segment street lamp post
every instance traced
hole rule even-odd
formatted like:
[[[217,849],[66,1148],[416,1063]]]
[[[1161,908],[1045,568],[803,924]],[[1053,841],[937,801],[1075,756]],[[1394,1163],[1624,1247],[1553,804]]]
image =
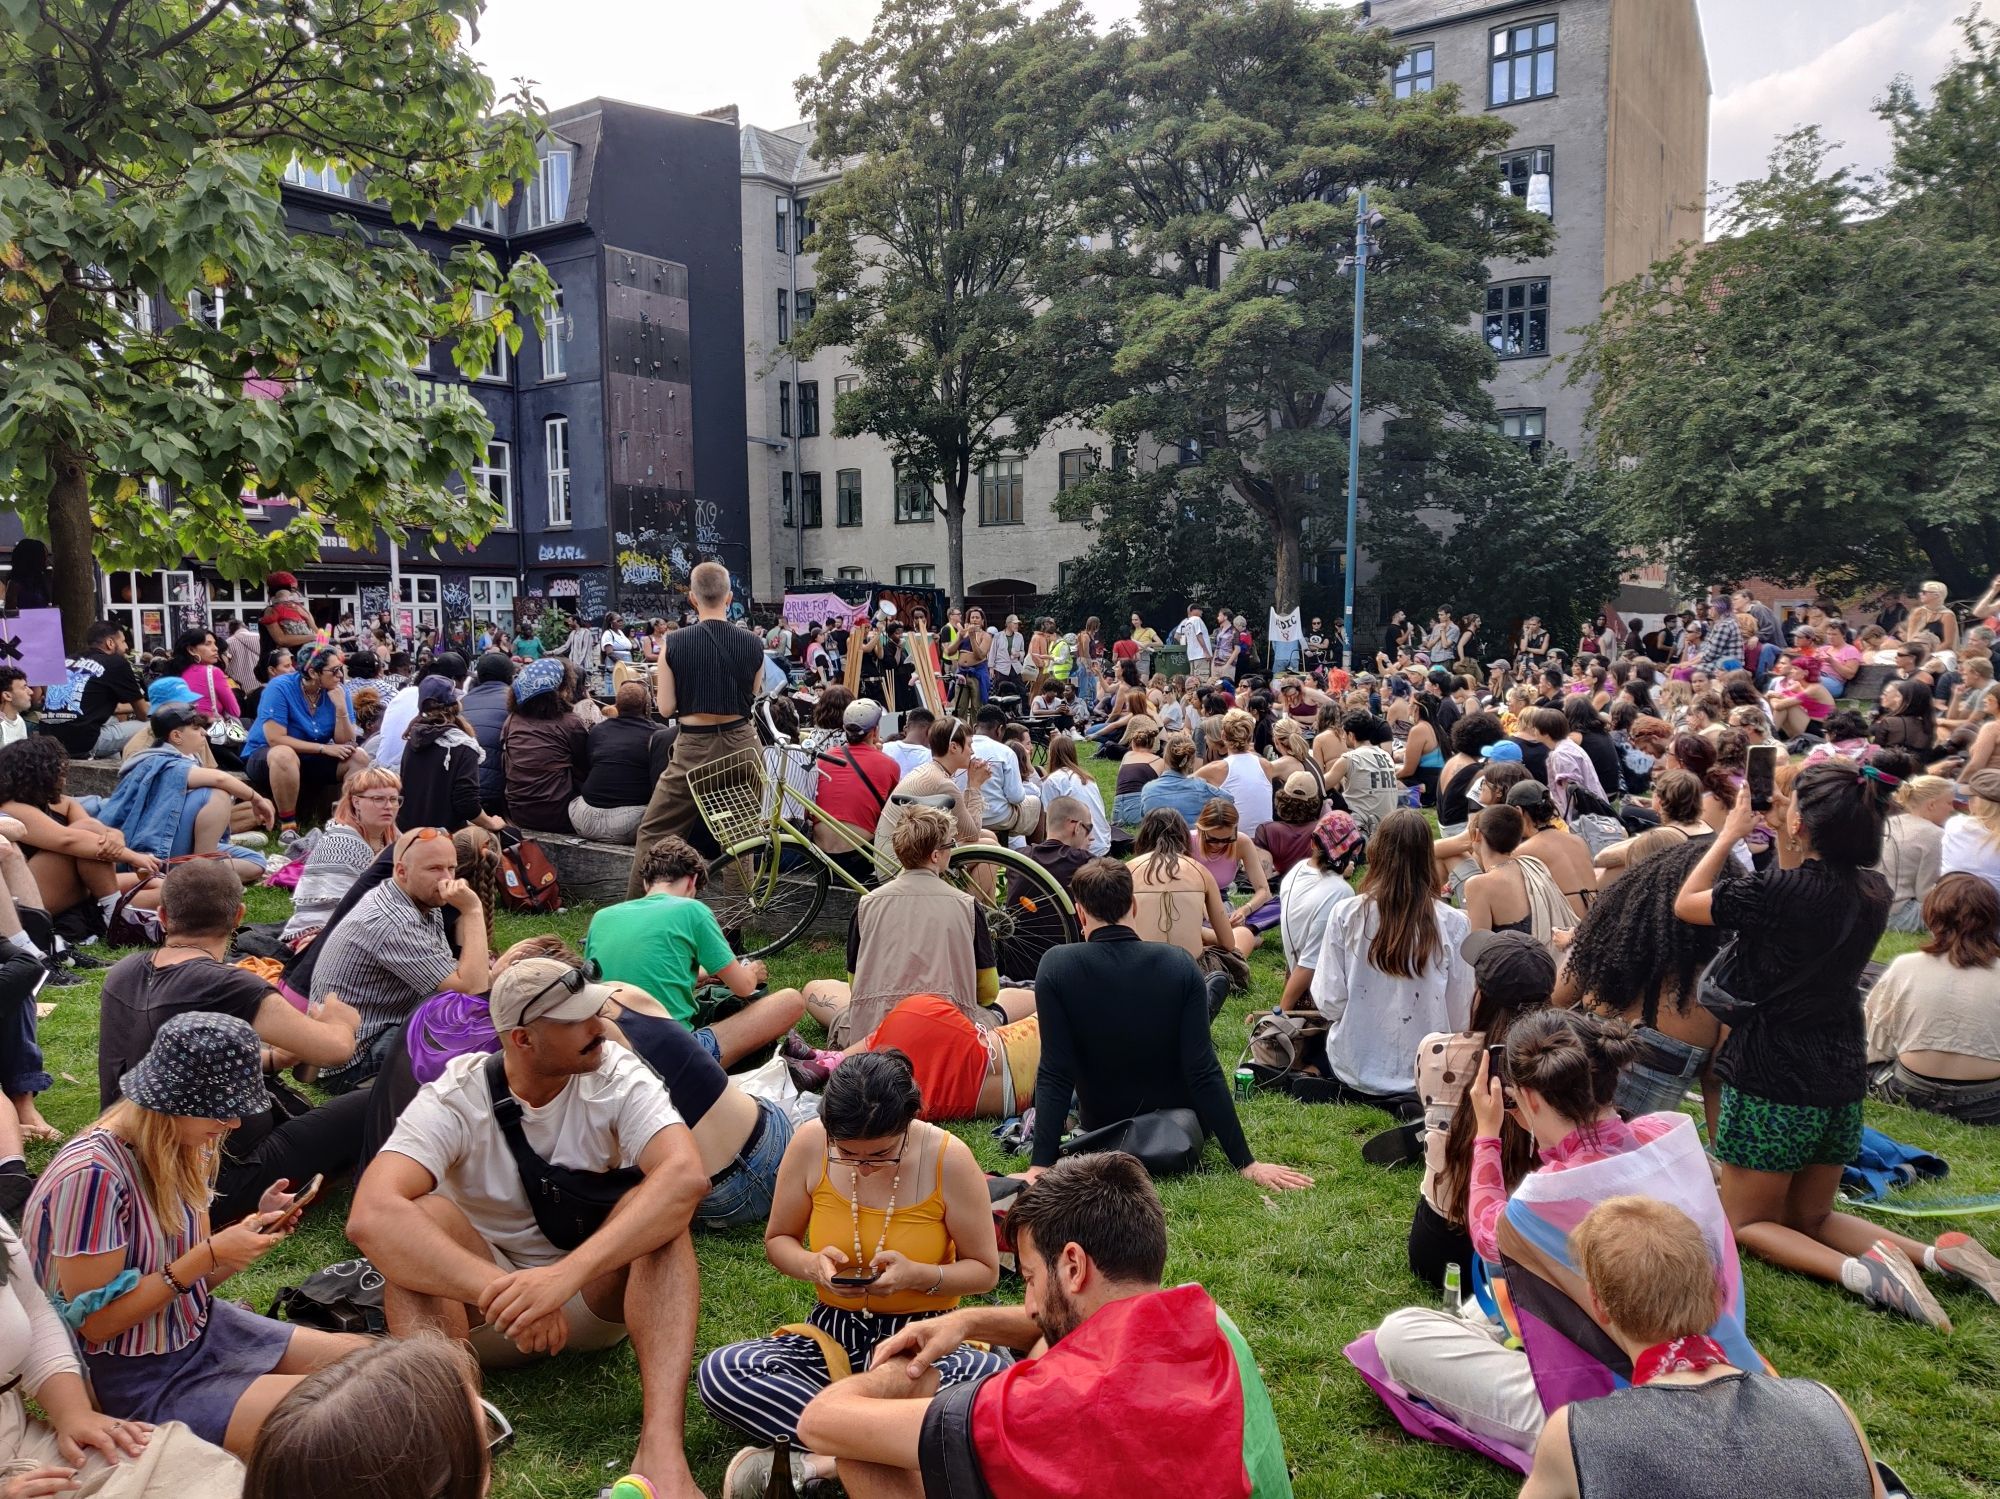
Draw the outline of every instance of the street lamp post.
[[[1356,246],[1351,261],[1355,284],[1350,394],[1344,585],[1342,668],[1352,670],[1354,643],[1354,608],[1358,506],[1358,476],[1361,442],[1361,403],[1367,263],[1372,247],[1370,232],[1381,220],[1381,215],[1369,213],[1365,189],[1356,193]]]

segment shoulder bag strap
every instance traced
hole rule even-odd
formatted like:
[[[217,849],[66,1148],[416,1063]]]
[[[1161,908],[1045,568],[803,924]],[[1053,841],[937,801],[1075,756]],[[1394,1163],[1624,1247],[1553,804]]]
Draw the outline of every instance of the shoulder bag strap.
[[[851,747],[842,746],[841,757],[862,781],[876,801],[878,816],[888,803],[888,795],[877,789],[875,785],[853,756]]]

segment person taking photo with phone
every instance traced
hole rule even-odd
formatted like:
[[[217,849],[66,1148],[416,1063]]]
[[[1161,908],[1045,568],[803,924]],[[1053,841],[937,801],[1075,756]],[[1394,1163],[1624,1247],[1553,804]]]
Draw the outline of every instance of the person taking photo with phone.
[[[812,1397],[849,1373],[865,1370],[875,1345],[992,1289],[998,1282],[999,1254],[987,1182],[969,1146],[918,1116],[923,1102],[909,1059],[902,1051],[888,1049],[848,1055],[827,1082],[818,1119],[800,1126],[781,1163],[764,1248],[778,1271],[816,1287],[817,1301],[806,1323],[787,1326],[776,1335],[718,1347],[701,1361],[696,1391],[711,1414],[761,1443],[738,1452],[723,1481],[724,1499],[753,1499],[764,1494],[774,1461],[771,1443],[797,1440],[799,1418]],[[1006,1367],[1005,1357],[965,1345],[933,1361],[944,1386],[977,1379]],[[831,1457],[794,1452],[793,1484],[835,1475]]]
[[[284,1178],[266,1184],[255,1212],[217,1228],[209,1208],[226,1135],[269,1110],[258,1037],[249,1024],[233,1016],[186,1012],[162,1025],[144,1059],[120,1078],[121,1100],[57,1153],[28,1203],[22,1225],[37,1277],[78,1335],[97,1403],[106,1414],[121,1422],[183,1422],[204,1440],[246,1457],[267,1415],[302,1378],[366,1346],[368,1339],[279,1323],[214,1294],[217,1286],[258,1261],[295,1229],[304,1205]]]

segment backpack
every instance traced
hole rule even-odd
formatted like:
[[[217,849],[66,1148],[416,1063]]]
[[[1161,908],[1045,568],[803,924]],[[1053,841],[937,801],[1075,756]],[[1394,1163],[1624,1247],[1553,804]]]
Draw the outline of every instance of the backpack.
[[[506,828],[499,833],[500,897],[510,909],[540,913],[553,913],[562,910],[562,899],[555,866],[542,847],[515,828]]]
[[[298,1325],[334,1332],[384,1336],[387,1331],[384,1303],[384,1278],[365,1257],[335,1263],[312,1273],[298,1286],[281,1288],[266,1315]]]

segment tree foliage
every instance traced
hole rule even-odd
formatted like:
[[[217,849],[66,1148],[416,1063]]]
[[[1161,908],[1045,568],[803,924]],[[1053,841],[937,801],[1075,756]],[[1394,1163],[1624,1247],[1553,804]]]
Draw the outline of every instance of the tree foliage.
[[[455,478],[483,455],[492,428],[473,401],[422,402],[409,375],[431,339],[453,339],[460,369],[483,367],[497,339],[519,346],[522,319],[541,316],[553,286],[533,260],[503,272],[483,249],[464,248],[443,266],[392,228],[337,218],[329,235],[287,233],[279,185],[289,160],[361,174],[369,197],[400,223],[451,222],[488,195],[505,201],[534,167],[535,123],[522,106],[496,115],[495,91],[462,44],[482,0],[0,0],[0,475],[30,532],[50,540],[57,598],[73,641],[93,613],[92,552],[108,566],[161,567],[198,555],[232,578],[313,558],[324,530],[356,546],[421,525],[448,543],[476,541],[500,519],[481,490],[465,493]],[[293,501],[291,523],[265,536],[246,519],[244,492]],[[138,302],[156,295],[181,309],[192,292],[221,305],[220,319],[143,317]],[[146,499],[148,479],[164,484],[165,502]],[[495,299],[475,316],[475,289]]]
[[[2000,29],[1975,17],[1965,24],[1965,49],[1925,103],[1900,80],[1878,108],[1894,131],[1893,165],[1879,182],[1832,165],[1832,147],[1810,128],[1787,137],[1772,154],[1766,177],[1734,187],[1718,206],[1725,239],[1680,251],[1614,293],[1569,376],[1595,379],[1593,433],[1626,539],[1691,580],[1727,581],[1755,575],[1847,592],[1938,577],[1957,599],[1975,595],[2000,560],[2000,196],[1996,194],[1992,146],[2000,132]]]
[[[1376,574],[1372,587],[1387,603],[1423,620],[1441,605],[1481,615],[1489,643],[1530,615],[1539,615],[1557,640],[1573,639],[1583,623],[1619,589],[1621,554],[1599,474],[1555,451],[1534,458],[1514,443],[1482,430],[1453,433],[1424,465],[1386,465],[1376,485],[1362,535]]]
[[[1551,242],[1548,222],[1497,190],[1490,158],[1512,135],[1506,120],[1462,109],[1454,87],[1396,101],[1387,82],[1402,45],[1343,11],[1289,0],[1146,0],[1137,27],[1106,40],[1105,81],[1090,105],[1087,155],[1075,178],[1087,226],[1110,238],[1077,302],[1094,289],[1113,353],[1103,425],[1124,441],[1198,442],[1199,461],[1176,470],[1175,484],[1231,492],[1258,520],[1274,563],[1279,607],[1297,602],[1305,523],[1334,509],[1346,482],[1353,288],[1342,267],[1355,248],[1353,191],[1364,188],[1382,218],[1370,271],[1364,410],[1393,412],[1406,430],[1440,434],[1451,419],[1491,415],[1483,384],[1494,364],[1475,327],[1489,262],[1539,253]]]
[[[879,436],[907,474],[937,483],[946,520],[951,595],[964,597],[963,528],[967,493],[986,461],[1031,447],[1065,404],[1057,374],[1067,360],[1052,322],[1037,322],[1037,298],[1075,253],[1073,209],[1058,189],[1073,158],[1095,50],[1085,16],[1073,0],[1031,17],[1021,5],[992,0],[886,0],[865,40],[843,39],[822,56],[819,73],[799,80],[799,96],[816,128],[815,155],[844,165],[841,180],[814,196],[817,312],[791,339],[799,354],[844,345],[861,379],[837,404],[835,434]]]

